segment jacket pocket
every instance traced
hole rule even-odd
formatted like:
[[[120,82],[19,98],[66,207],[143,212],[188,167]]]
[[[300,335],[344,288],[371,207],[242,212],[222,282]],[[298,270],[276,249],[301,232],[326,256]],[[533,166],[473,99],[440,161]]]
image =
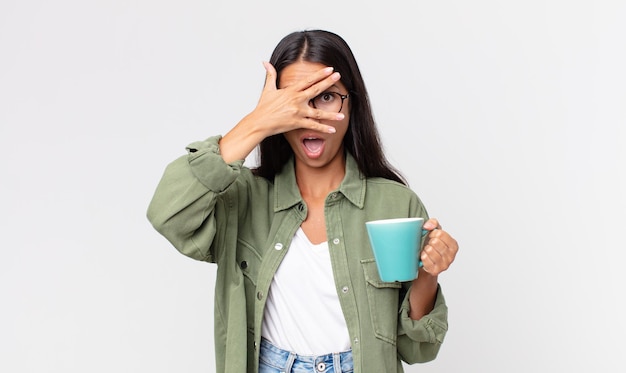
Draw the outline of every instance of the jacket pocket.
[[[395,345],[397,337],[397,328],[399,304],[399,295],[402,284],[398,282],[383,282],[380,279],[374,258],[361,260],[367,285],[366,289],[372,325],[376,337],[387,342]]]

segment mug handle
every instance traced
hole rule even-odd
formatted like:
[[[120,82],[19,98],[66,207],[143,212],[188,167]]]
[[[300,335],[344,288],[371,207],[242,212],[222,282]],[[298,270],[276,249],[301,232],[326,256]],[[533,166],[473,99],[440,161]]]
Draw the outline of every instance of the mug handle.
[[[422,229],[422,232],[421,237],[424,238],[429,232],[428,230]],[[418,259],[418,268],[419,268],[423,267],[423,263],[421,259]],[[420,249],[420,253],[421,255],[421,251]]]

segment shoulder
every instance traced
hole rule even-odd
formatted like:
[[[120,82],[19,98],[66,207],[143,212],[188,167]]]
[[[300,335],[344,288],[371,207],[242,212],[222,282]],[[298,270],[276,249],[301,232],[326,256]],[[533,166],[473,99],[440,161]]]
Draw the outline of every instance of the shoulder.
[[[366,182],[367,188],[372,190],[372,192],[380,191],[393,192],[410,195],[417,195],[412,189],[405,185],[396,181],[379,177],[373,177],[371,178],[366,178]]]
[[[393,214],[405,211],[411,216],[426,216],[426,209],[416,192],[409,187],[401,183],[388,179],[377,177],[366,179],[366,186],[365,205],[367,209],[383,210]]]

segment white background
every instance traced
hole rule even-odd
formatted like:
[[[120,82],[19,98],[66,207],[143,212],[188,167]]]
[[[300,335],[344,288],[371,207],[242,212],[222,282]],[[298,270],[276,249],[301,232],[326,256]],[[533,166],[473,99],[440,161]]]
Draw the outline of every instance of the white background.
[[[0,13],[0,372],[214,372],[212,303],[215,267],[180,256],[148,223],[144,213],[166,163],[183,154],[187,143],[225,132],[255,106],[265,76],[262,65],[280,39],[291,31],[321,27],[341,34],[352,47],[364,75],[389,157],[405,174],[430,211],[459,240],[461,249],[454,266],[440,277],[450,308],[450,329],[437,361],[407,368],[407,372],[525,372],[580,371],[613,372],[625,370],[624,241],[626,173],[626,3],[622,1],[530,0],[521,1],[457,0],[407,2],[319,1],[267,1],[1,0]]]

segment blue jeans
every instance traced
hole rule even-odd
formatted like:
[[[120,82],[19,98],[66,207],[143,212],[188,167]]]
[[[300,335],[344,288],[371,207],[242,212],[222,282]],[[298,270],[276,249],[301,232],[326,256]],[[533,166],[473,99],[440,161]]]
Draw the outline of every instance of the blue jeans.
[[[348,373],[353,372],[353,362],[351,350],[348,351],[318,356],[312,356],[300,355],[278,348],[265,339],[262,339],[260,350],[259,373]]]

